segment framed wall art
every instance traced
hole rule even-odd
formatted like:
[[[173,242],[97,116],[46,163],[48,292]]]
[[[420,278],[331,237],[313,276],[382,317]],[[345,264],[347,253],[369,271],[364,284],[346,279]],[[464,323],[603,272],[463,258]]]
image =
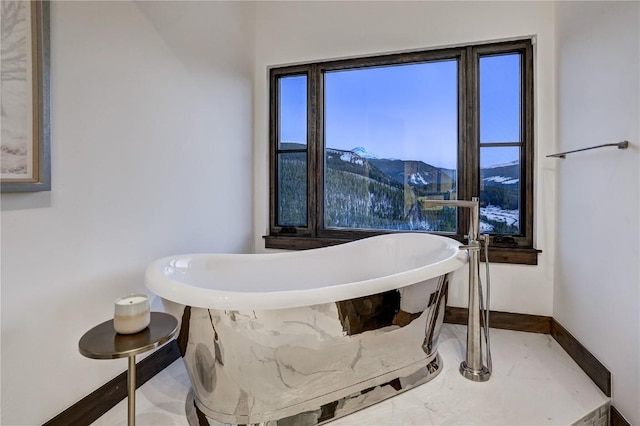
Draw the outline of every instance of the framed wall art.
[[[0,98],[1,107],[0,172],[0,188],[2,192],[48,191],[51,189],[50,168],[50,117],[49,94],[49,1],[8,1],[2,0],[0,14],[1,26],[1,50],[0,73],[1,77]]]

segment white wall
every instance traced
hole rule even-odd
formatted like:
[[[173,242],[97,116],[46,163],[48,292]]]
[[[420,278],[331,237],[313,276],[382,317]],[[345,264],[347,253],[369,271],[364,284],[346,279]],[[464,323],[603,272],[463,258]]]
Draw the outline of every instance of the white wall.
[[[640,325],[639,221],[640,155],[640,3],[636,2],[557,2],[558,144],[560,150],[569,150],[606,143],[628,140],[632,145],[625,151],[610,148],[576,154],[559,161],[558,176],[558,208],[557,263],[554,296],[553,316],[609,369],[613,376],[613,403],[631,424],[640,424]]]
[[[463,44],[535,35],[537,39],[536,52],[536,171],[536,195],[535,246],[543,251],[538,266],[496,265],[492,267],[492,309],[496,310],[544,315],[551,315],[554,248],[553,239],[555,215],[553,205],[555,198],[555,163],[543,157],[555,149],[554,25],[553,4],[546,2],[401,2],[310,2],[258,2],[256,38],[255,117],[255,245],[257,250],[265,250],[262,236],[268,233],[268,67],[293,63]],[[463,272],[454,279],[449,300],[452,306],[466,306],[466,279]]]
[[[156,257],[182,252],[246,252],[252,250],[252,85],[254,50],[255,4],[242,2],[174,3],[129,2],[53,2],[51,6],[52,192],[34,194],[2,194],[1,314],[2,318],[2,425],[41,424],[127,369],[125,360],[97,361],[82,357],[76,348],[82,333],[113,315],[112,301],[120,295],[146,290],[143,283],[144,268]]]

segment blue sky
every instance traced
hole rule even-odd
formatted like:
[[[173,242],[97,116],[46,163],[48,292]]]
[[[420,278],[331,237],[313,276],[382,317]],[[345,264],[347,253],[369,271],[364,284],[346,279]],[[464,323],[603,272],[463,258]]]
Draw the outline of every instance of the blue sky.
[[[325,137],[327,147],[348,150],[361,146],[381,158],[397,158],[405,160],[420,160],[431,165],[448,168],[456,168],[457,154],[457,62],[453,60],[407,65],[325,73]],[[515,55],[503,55],[482,58],[480,63],[481,83],[481,142],[517,142],[519,138],[519,57]],[[306,138],[306,77],[289,77],[281,80],[281,142],[304,142]],[[517,160],[518,147],[482,148],[481,165],[500,164]]]

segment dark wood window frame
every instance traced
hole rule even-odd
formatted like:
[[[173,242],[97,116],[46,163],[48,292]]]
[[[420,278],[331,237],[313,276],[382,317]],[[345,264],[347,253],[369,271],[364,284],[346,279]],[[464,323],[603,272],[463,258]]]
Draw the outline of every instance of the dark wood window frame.
[[[512,236],[492,235],[489,253],[490,261],[504,263],[528,264],[535,265],[540,251],[533,247],[533,231],[534,131],[533,124],[534,104],[533,47],[530,39],[406,53],[392,54],[353,59],[338,60],[283,67],[271,68],[269,72],[270,90],[270,128],[269,132],[270,146],[270,214],[269,233],[265,238],[265,247],[270,248],[300,250],[338,244],[394,231],[376,230],[324,229],[323,224],[324,141],[323,128],[323,76],[325,72],[370,67],[407,64],[438,60],[453,59],[458,60],[459,126],[458,157],[458,199],[469,199],[480,192],[479,94],[479,57],[511,53],[521,53],[521,139],[520,162],[521,166],[520,189],[521,234]],[[279,145],[278,113],[279,78],[305,74],[307,82],[307,226],[281,226],[277,223],[278,211],[278,157],[282,152]],[[468,225],[468,213],[462,208],[458,217],[458,234],[442,234],[463,241]]]

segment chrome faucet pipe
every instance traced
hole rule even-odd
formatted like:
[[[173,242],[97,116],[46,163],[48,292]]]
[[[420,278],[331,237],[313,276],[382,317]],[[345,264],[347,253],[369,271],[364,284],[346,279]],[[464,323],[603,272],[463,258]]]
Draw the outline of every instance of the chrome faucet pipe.
[[[478,382],[488,381],[491,373],[489,369],[483,365],[482,352],[481,317],[480,283],[479,278],[479,252],[480,248],[479,223],[479,197],[473,197],[471,201],[463,200],[423,200],[423,206],[443,206],[462,207],[470,209],[470,225],[468,237],[468,244],[459,246],[461,250],[467,250],[469,254],[469,290],[466,359],[461,363],[459,371],[467,379]]]
[[[478,197],[472,197],[472,201],[464,200],[423,200],[423,206],[443,206],[469,208],[470,210],[470,225],[468,238],[470,246],[474,242],[478,241],[479,237],[479,201]]]

